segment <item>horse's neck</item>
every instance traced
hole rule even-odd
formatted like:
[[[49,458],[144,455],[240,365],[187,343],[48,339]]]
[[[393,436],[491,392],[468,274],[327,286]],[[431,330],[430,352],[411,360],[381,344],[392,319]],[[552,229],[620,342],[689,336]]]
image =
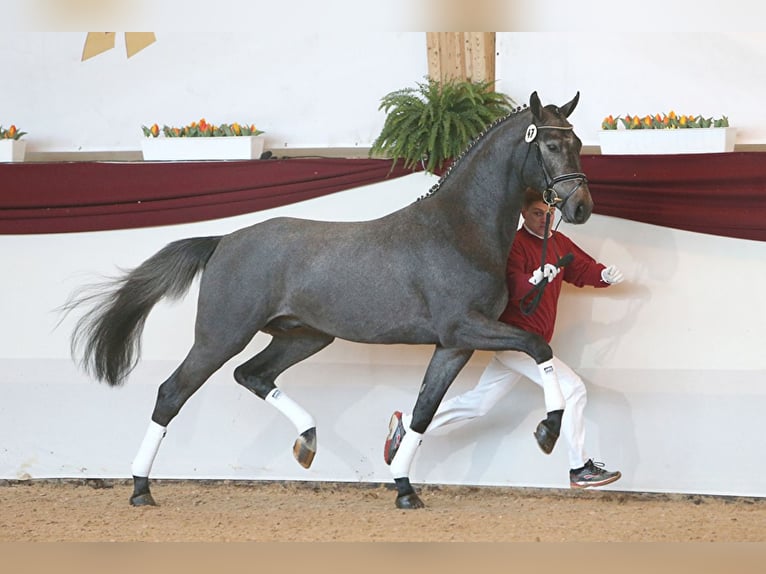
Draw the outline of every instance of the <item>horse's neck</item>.
[[[524,190],[520,175],[525,158],[526,146],[523,142],[514,146],[508,141],[512,134],[500,132],[486,135],[485,140],[478,142],[459,162],[441,183],[439,189],[428,201],[434,201],[434,207],[441,211],[446,224],[480,238],[485,247],[507,255],[516,232]]]

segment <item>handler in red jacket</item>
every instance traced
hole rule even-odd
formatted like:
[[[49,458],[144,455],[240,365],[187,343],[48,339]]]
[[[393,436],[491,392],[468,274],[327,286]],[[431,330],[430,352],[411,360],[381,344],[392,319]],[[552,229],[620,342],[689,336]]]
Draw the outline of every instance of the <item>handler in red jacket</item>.
[[[546,214],[554,209],[546,204],[539,192],[528,189],[522,209],[523,223],[514,240],[508,260],[507,272],[509,303],[500,317],[501,321],[541,335],[549,343],[553,335],[560,292],[563,280],[576,286],[606,287],[621,282],[624,275],[614,266],[607,267],[597,262],[562,233],[549,231],[546,249],[546,264],[541,268],[543,241],[546,225]],[[474,388],[443,403],[439,408],[429,426],[428,431],[454,422],[476,418],[486,414],[515,384],[523,376],[543,387],[538,367],[531,357],[520,351],[498,351],[493,357]],[[568,366],[554,355],[553,361],[565,403],[561,432],[569,446],[570,487],[579,488],[603,486],[621,478],[621,472],[607,470],[587,456],[584,446],[585,438],[583,414],[587,399],[586,388],[581,378]],[[392,415],[384,450],[384,460],[390,464],[409,425],[412,416],[397,411]],[[525,297],[533,286],[538,284],[546,277],[548,282],[534,311],[526,315],[522,310],[527,302]],[[560,259],[571,253],[571,262],[562,268],[556,265]]]

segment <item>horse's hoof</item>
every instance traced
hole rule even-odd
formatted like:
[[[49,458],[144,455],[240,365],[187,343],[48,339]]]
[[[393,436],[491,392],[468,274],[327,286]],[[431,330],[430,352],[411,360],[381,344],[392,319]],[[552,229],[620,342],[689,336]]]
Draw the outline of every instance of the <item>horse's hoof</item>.
[[[157,506],[157,505],[150,492],[131,496],[130,501],[131,506]]]
[[[559,436],[558,432],[548,426],[547,421],[543,420],[538,425],[534,433],[533,433],[539,447],[546,454],[550,454],[553,450]]]
[[[417,509],[424,508],[425,506],[421,499],[420,499],[416,493],[412,493],[408,494],[397,496],[395,503],[397,508],[402,509]]]
[[[301,466],[307,469],[312,465],[315,456],[317,447],[316,434],[316,429],[312,427],[301,434],[296,440],[293,447],[293,453],[295,458]]]

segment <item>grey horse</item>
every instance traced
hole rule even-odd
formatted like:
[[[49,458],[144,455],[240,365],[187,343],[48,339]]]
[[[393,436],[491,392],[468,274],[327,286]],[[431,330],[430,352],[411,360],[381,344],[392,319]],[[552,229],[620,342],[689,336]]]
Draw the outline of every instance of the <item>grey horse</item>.
[[[234,370],[236,381],[287,416],[299,431],[292,453],[304,468],[310,467],[318,446],[313,416],[275,386],[281,372],[323,349],[336,338],[370,344],[427,344],[435,346],[414,407],[409,440],[416,440],[427,428],[446,391],[475,350],[519,350],[528,353],[547,374],[551,384],[544,386],[548,415],[534,433],[542,449],[549,453],[558,437],[563,400],[548,400],[548,394],[560,397],[549,345],[539,336],[497,321],[508,300],[505,276],[506,260],[517,229],[524,190],[529,187],[541,190],[550,204],[556,204],[566,222],[581,224],[588,219],[594,207],[580,161],[581,143],[567,119],[577,105],[579,94],[563,106],[542,105],[535,91],[528,103],[485,129],[420,200],[380,218],[362,222],[330,222],[278,217],[220,236],[183,239],[169,244],[147,260],[110,283],[86,287],[63,306],[67,311],[86,306],[72,333],[72,352],[87,372],[112,386],[121,385],[139,360],[141,335],[147,315],[161,298],[182,298],[197,275],[201,275],[193,346],[176,370],[160,386],[149,426],[131,468],[135,487],[129,502],[134,505],[155,505],[149,486],[149,473],[168,426],[189,398],[228,360],[242,351],[259,330],[272,336],[268,346]],[[391,466],[397,489],[396,507],[419,508],[424,505],[410,484],[408,473],[418,444],[402,445]]]

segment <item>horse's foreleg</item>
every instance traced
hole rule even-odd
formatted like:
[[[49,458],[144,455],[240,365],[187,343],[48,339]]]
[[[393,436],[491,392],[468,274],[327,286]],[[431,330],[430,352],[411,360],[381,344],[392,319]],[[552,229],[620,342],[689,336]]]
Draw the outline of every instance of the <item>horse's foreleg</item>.
[[[295,327],[288,330],[282,330],[272,327],[271,333],[273,338],[269,345],[257,355],[235,369],[234,377],[237,382],[277,409],[291,421],[298,432],[298,436],[293,445],[293,454],[300,465],[307,469],[311,466],[317,450],[316,425],[313,416],[281,390],[276,388],[275,381],[278,375],[291,366],[311,356],[331,343],[335,337],[304,327]]]
[[[540,449],[547,454],[551,453],[559,436],[565,403],[553,362],[553,358],[537,364],[543,384],[544,400],[547,414],[545,419],[538,423],[534,435]]]
[[[553,361],[553,354],[549,344],[539,335],[488,318],[478,313],[471,313],[451,331],[450,346],[467,347],[484,350],[518,350],[526,353],[535,360],[541,376],[547,417],[539,423],[534,433],[538,446],[547,454],[551,453],[559,436],[565,401],[558,380]]]
[[[403,509],[415,509],[425,507],[413,488],[409,479],[410,469],[423,436],[445,394],[457,375],[473,354],[473,349],[447,349],[437,346],[427,369],[413,412],[412,420],[391,463],[391,470],[397,489],[396,507]]]

